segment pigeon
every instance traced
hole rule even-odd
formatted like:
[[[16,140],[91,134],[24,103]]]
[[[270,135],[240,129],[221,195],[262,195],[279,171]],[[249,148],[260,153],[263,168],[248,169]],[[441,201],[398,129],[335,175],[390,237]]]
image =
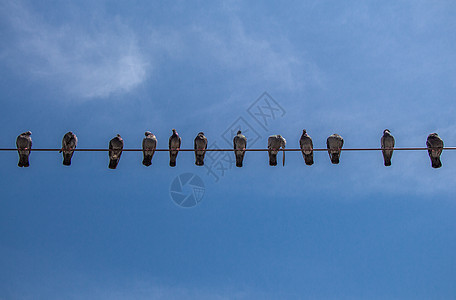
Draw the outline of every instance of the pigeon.
[[[176,165],[176,160],[181,144],[181,138],[178,134],[176,130],[177,129],[172,129],[173,134],[170,136],[169,140],[170,160],[169,164],[171,167],[175,167]]]
[[[203,166],[204,164],[204,158],[207,147],[207,138],[205,137],[203,132],[199,132],[194,141],[195,157],[195,164],[198,166]]]
[[[242,167],[243,165],[243,160],[247,143],[247,139],[243,134],[242,136],[241,130],[239,130],[233,140],[234,149],[235,151],[236,163],[236,167]]]
[[[18,166],[21,167],[29,167],[29,160],[30,150],[32,146],[31,131],[27,131],[27,132],[22,133],[17,137],[16,144],[18,150],[19,158]]]
[[[153,135],[150,131],[146,131],[145,134],[145,138],[144,138],[142,143],[143,151],[143,165],[148,166],[152,165],[152,160],[157,144],[157,139],[154,134]]]
[[[303,157],[305,161],[306,165],[311,165],[314,163],[313,158],[313,143],[311,138],[307,133],[305,129],[304,128],[302,135],[300,139],[300,145],[302,152]]]
[[[385,129],[383,132],[383,136],[381,138],[381,145],[384,161],[384,165],[387,166],[391,166],[391,160],[393,153],[393,149],[395,145],[395,140],[393,136],[391,134],[389,129]]]
[[[280,135],[273,135],[268,137],[268,144],[269,164],[271,166],[276,166],[277,164],[277,155],[281,147],[284,149],[286,144],[286,140]]]
[[[442,165],[440,158],[440,156],[442,153],[444,145],[443,140],[439,137],[437,133],[432,133],[428,136],[426,144],[428,149],[428,153],[431,160],[431,164],[433,168],[440,168]]]
[[[341,136],[337,134],[333,134],[327,138],[327,145],[328,153],[333,164],[338,164],[341,152],[342,147],[344,142],[343,138]]]
[[[117,134],[114,138],[110,140],[109,145],[109,159],[110,157],[109,168],[112,169],[116,169],[117,166],[119,162],[121,156],[124,143],[123,140],[119,134]]]
[[[76,149],[78,139],[74,133],[70,131],[65,134],[62,140],[62,147],[59,153],[63,153],[63,165],[68,166],[72,165],[71,164],[71,160],[74,152],[75,147]]]

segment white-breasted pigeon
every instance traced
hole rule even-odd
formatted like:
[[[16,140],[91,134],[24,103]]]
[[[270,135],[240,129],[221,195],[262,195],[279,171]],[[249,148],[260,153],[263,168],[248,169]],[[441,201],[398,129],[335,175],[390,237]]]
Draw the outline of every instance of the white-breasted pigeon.
[[[444,145],[443,140],[439,137],[437,133],[432,133],[427,137],[427,141],[426,144],[428,149],[428,153],[431,160],[431,164],[433,168],[440,168],[442,165],[440,158],[441,155],[443,150]]]
[[[170,136],[169,141],[169,148],[170,160],[169,164],[171,167],[175,167],[176,165],[176,161],[180,146],[181,146],[181,138],[178,134],[176,130],[177,129],[172,129],[173,134]]]
[[[342,147],[343,147],[344,140],[343,139],[340,135],[336,134],[333,134],[327,138],[327,145],[328,153],[332,163],[334,164],[338,164],[339,162]]]
[[[241,130],[239,130],[233,140],[233,143],[236,161],[236,167],[242,167],[243,165],[243,161],[247,144],[247,138],[242,134]]]
[[[58,152],[63,152],[63,165],[68,166],[72,165],[71,164],[71,160],[74,153],[74,149],[76,148],[78,140],[76,136],[73,132],[70,131],[65,134],[62,140],[62,147],[60,151]]]
[[[203,132],[199,132],[194,141],[195,157],[195,164],[198,166],[203,166],[204,164],[204,157],[206,152],[207,146],[207,138],[205,137]]]
[[[157,139],[155,135],[149,131],[146,131],[145,134],[145,138],[144,138],[142,143],[143,155],[143,160],[142,164],[146,166],[150,166],[152,163],[152,159],[155,152],[156,146],[157,148]]]
[[[313,156],[313,143],[311,138],[308,134],[304,128],[302,135],[300,139],[300,149],[301,147],[303,157],[305,161],[306,165],[311,165],[314,163]]]
[[[381,138],[381,144],[382,152],[384,160],[384,165],[387,166],[391,166],[391,161],[393,153],[393,149],[395,145],[395,140],[391,133],[389,129],[385,129],[383,132],[383,136]]]
[[[276,166],[277,164],[277,155],[280,149],[280,148],[285,149],[286,141],[281,135],[270,135],[268,139],[268,144],[269,164],[271,166]],[[283,157],[283,165],[285,160]],[[285,153],[282,154],[285,155]]]

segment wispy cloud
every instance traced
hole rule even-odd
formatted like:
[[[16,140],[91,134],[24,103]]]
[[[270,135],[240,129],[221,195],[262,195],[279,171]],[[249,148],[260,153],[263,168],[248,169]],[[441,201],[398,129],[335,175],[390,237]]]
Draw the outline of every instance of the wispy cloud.
[[[141,51],[135,33],[118,18],[100,21],[86,28],[75,23],[68,22],[60,26],[51,25],[30,10],[23,4],[9,2],[4,6],[3,15],[8,20],[15,37],[8,50],[3,51],[3,58],[8,60],[13,69],[31,76],[36,79],[47,81],[51,85],[63,90],[71,95],[84,99],[99,98],[107,97],[115,93],[127,92],[139,85],[146,79],[150,65]]]
[[[105,98],[117,93],[122,93],[131,91],[159,71],[168,61],[204,69],[211,65],[216,69],[207,70],[212,79],[214,72],[226,72],[230,74],[230,83],[240,88],[260,85],[262,90],[266,85],[287,91],[296,90],[308,84],[321,84],[322,76],[317,66],[305,57],[305,53],[297,52],[290,41],[279,32],[265,37],[259,32],[248,30],[249,25],[240,18],[231,4],[221,7],[219,12],[227,23],[221,28],[213,28],[211,19],[197,19],[188,26],[170,24],[157,27],[153,25],[143,28],[132,27],[125,20],[94,10],[96,17],[92,19],[85,15],[74,20],[70,18],[60,22],[51,22],[22,2],[10,2],[3,5],[3,16],[12,32],[11,44],[3,48],[0,58],[12,68],[25,75],[44,82],[71,95],[84,99]],[[71,15],[68,11],[62,15]]]
[[[301,87],[306,82],[305,78],[315,80],[318,73],[318,68],[293,52],[293,48],[288,40],[284,37],[276,37],[276,39],[265,39],[246,33],[244,24],[237,18],[233,17],[227,32],[223,33],[211,30],[206,27],[196,26],[193,29],[204,49],[217,63],[218,67],[234,71],[238,70],[242,70],[243,74],[241,77],[244,82],[250,83],[259,81],[264,84],[273,83],[280,86],[281,88],[289,90]]]

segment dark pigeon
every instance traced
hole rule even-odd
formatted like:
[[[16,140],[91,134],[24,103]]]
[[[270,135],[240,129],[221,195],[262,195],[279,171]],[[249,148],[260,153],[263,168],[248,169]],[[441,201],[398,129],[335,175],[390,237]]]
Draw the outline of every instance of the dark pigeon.
[[[74,153],[74,149],[76,148],[78,140],[75,134],[70,131],[70,132],[66,133],[63,138],[62,141],[62,147],[60,151],[58,152],[63,152],[63,165],[70,166],[71,164],[71,160]]]
[[[327,138],[327,145],[328,153],[332,163],[334,164],[338,164],[339,162],[342,147],[344,142],[343,138],[339,135],[337,134],[333,134]]]
[[[18,150],[19,158],[18,166],[21,167],[29,167],[29,160],[30,150],[32,146],[31,131],[27,131],[27,132],[22,133],[17,137],[16,144]]]
[[[199,132],[194,141],[195,157],[195,164],[198,166],[203,166],[204,164],[204,157],[206,152],[207,146],[207,138],[205,137],[203,132]]]
[[[391,160],[393,153],[393,149],[395,145],[395,140],[393,136],[391,135],[390,130],[386,129],[383,131],[383,135],[381,138],[381,145],[384,161],[384,165],[387,166],[391,166]]]
[[[268,138],[268,144],[269,164],[271,166],[276,166],[277,164],[277,155],[281,147],[284,149],[286,144],[286,140],[280,135],[273,135]]]
[[[302,135],[300,139],[300,149],[301,147],[303,157],[305,161],[306,165],[311,165],[314,163],[313,156],[313,143],[311,138],[307,133],[305,129],[304,128]]]
[[[239,130],[233,140],[234,149],[235,151],[236,163],[236,167],[242,167],[243,165],[243,161],[245,153],[245,151],[247,143],[247,139],[243,134],[242,136],[241,130]]]
[[[176,160],[181,144],[181,138],[178,134],[176,130],[177,129],[172,129],[173,134],[170,136],[169,140],[170,160],[169,164],[171,167],[175,167],[176,165]]]
[[[441,162],[440,157],[442,153],[444,145],[443,140],[439,137],[437,133],[432,133],[428,136],[426,144],[428,149],[428,153],[431,160],[431,164],[433,168],[438,168],[442,167],[442,163]]]
[[[120,135],[118,133],[117,136],[112,139],[109,143],[109,150],[110,148],[109,155],[110,160],[109,164],[109,168],[112,169],[116,169],[117,166],[119,162],[121,156],[124,143],[124,142]]]
[[[157,144],[157,139],[154,134],[153,135],[150,131],[146,131],[145,134],[145,138],[144,138],[142,143],[143,153],[143,165],[148,166],[152,165],[152,160]]]

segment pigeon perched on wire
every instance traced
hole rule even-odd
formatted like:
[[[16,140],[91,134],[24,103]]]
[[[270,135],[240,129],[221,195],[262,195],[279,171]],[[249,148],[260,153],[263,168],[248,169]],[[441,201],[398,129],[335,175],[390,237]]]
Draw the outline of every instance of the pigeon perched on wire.
[[[149,131],[146,131],[145,134],[145,138],[144,138],[142,143],[143,153],[143,160],[142,164],[146,166],[150,166],[152,164],[152,160],[157,144],[157,140],[156,136]]]
[[[247,144],[247,138],[242,134],[241,130],[239,130],[233,140],[234,149],[235,151],[236,163],[236,167],[242,167],[243,165],[243,161]]]
[[[199,132],[194,141],[195,157],[195,164],[198,166],[203,166],[204,164],[204,157],[206,152],[207,146],[207,138],[205,137],[203,132]]]
[[[172,129],[173,134],[170,136],[169,141],[169,148],[170,160],[169,164],[171,167],[175,167],[176,165],[176,160],[181,144],[181,138],[178,134],[176,130],[177,129]]]
[[[307,133],[305,129],[304,128],[302,135],[300,139],[300,149],[301,147],[303,157],[305,161],[306,165],[311,165],[314,163],[313,156],[313,143],[311,138]]]
[[[381,144],[382,152],[384,160],[384,165],[387,166],[391,166],[391,161],[393,153],[393,149],[395,145],[395,140],[393,136],[391,134],[390,130],[386,129],[383,131],[383,135],[381,138]]]
[[[269,164],[271,166],[276,166],[277,164],[277,155],[280,149],[280,148],[285,149],[286,141],[281,135],[270,135],[268,139],[268,144]],[[283,150],[283,166],[285,162],[285,153]]]
[[[443,150],[444,145],[443,140],[439,137],[437,133],[432,133],[428,136],[426,144],[428,149],[428,153],[431,160],[431,164],[433,168],[440,168],[442,165],[440,158],[441,155]]]
[[[342,137],[337,134],[333,134],[327,138],[327,145],[328,153],[332,163],[334,164],[338,164],[339,162],[341,151],[344,141]]]
[[[117,166],[119,162],[121,156],[124,143],[123,139],[121,137],[118,133],[114,138],[110,140],[109,145],[109,159],[110,157],[109,168],[112,169],[116,169]]]
[[[76,136],[73,132],[70,131],[65,134],[62,140],[62,147],[59,153],[63,153],[63,165],[70,166],[71,164],[71,160],[74,153],[74,149],[76,148],[78,140]]]
[[[32,146],[31,131],[27,131],[27,132],[22,133],[17,137],[16,141],[16,145],[18,150],[19,158],[18,166],[21,167],[29,167],[29,160],[30,150]]]

